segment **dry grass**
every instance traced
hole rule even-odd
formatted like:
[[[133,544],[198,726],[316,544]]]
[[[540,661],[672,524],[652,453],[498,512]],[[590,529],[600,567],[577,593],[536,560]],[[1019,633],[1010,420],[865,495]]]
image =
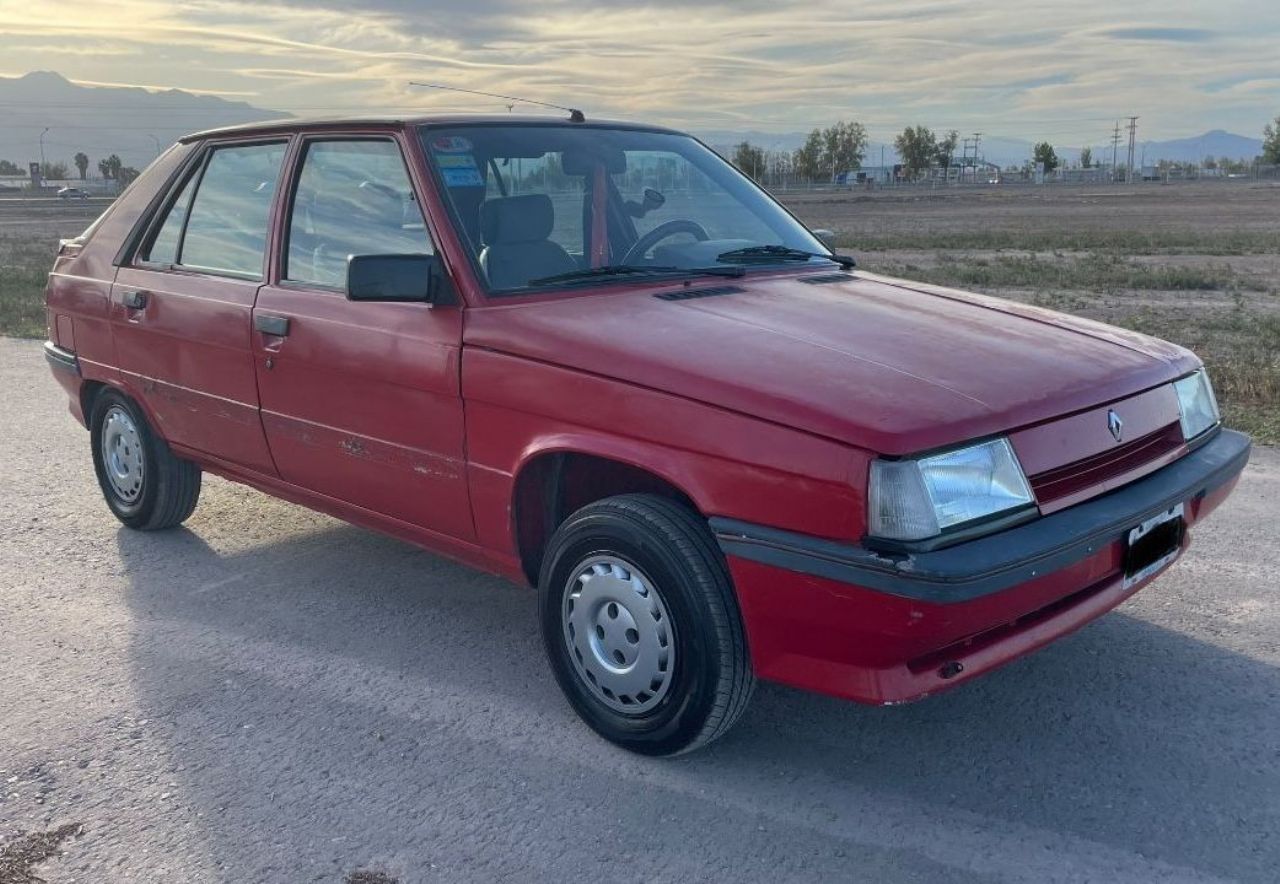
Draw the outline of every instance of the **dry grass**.
[[[1093,253],[1042,256],[1036,254],[980,256],[939,251],[933,263],[924,265],[878,260],[873,256],[861,264],[878,272],[952,287],[1005,288],[1117,292],[1125,290],[1150,291],[1225,291],[1262,288],[1262,283],[1238,273],[1228,264],[1218,263],[1188,266],[1133,261],[1115,254]]]
[[[1119,229],[1104,228],[1067,230],[1056,229],[978,229],[854,234],[844,234],[837,237],[837,244],[858,253],[899,250],[997,250],[1086,252],[1110,255],[1166,255],[1195,254],[1213,256],[1232,256],[1276,253],[1278,231],[1213,231],[1193,228],[1173,230]]]
[[[52,244],[29,236],[0,234],[0,334],[28,337],[43,337],[46,329],[43,295],[47,273],[53,261],[53,250],[56,246],[56,239]]]
[[[1260,441],[1273,444],[1280,443],[1280,314],[1264,314],[1242,307],[1228,313],[1205,316],[1190,312],[1147,307],[1122,320],[1122,324],[1132,329],[1179,342],[1200,354],[1207,366],[1227,423],[1252,434]]]

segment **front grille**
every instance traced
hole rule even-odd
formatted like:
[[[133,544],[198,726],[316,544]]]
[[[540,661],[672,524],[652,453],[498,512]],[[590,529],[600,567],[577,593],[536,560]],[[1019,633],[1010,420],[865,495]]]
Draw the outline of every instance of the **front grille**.
[[[1184,444],[1180,424],[1172,423],[1152,433],[1095,455],[1028,477],[1039,505],[1044,506],[1091,489],[1105,489],[1110,480],[1125,476],[1128,482],[1164,464],[1168,455],[1178,451]]]

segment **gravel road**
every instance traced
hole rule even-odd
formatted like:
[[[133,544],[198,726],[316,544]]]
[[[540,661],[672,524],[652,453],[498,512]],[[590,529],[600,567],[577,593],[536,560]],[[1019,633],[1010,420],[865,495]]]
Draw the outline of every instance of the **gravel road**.
[[[1196,534],[1193,550],[1169,574],[1112,615],[1024,661],[946,695],[905,707],[874,710],[765,685],[734,732],[707,751],[667,762],[631,757],[596,738],[570,713],[543,661],[531,593],[379,536],[213,478],[186,529],[146,536],[119,527],[100,499],[89,464],[87,436],[69,415],[35,342],[0,339],[0,502],[0,884],[23,881],[270,882],[564,880],[728,881],[1227,880],[1276,881],[1280,860],[1280,605],[1277,593],[1280,451],[1259,449],[1234,498]]]

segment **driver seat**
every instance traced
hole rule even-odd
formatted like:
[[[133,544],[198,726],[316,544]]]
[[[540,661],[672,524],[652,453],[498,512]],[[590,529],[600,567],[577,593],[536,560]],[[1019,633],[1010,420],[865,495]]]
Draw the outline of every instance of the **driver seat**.
[[[554,211],[551,199],[544,193],[487,199],[480,207],[482,240],[484,244],[478,258],[481,268],[494,288],[516,288],[526,285],[530,280],[578,270],[578,264],[562,247],[548,239],[554,227]]]

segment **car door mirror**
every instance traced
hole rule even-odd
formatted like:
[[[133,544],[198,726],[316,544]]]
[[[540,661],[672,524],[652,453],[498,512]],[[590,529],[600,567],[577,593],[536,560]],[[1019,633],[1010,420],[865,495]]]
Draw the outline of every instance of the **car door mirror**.
[[[810,231],[825,245],[834,249],[836,236],[835,232],[831,230],[822,228],[817,228]]]
[[[392,254],[388,255],[353,255],[348,259],[346,292],[348,300],[378,302],[415,302],[436,303],[443,288],[441,266],[437,255],[419,254]]]

